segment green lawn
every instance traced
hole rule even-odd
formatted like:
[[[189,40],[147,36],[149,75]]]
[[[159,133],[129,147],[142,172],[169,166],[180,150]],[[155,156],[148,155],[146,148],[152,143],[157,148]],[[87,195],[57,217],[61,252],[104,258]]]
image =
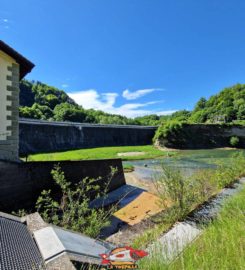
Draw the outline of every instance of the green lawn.
[[[171,270],[209,270],[213,269],[226,270],[233,270],[245,269],[245,187],[244,189],[232,198],[226,203],[217,219],[210,225],[207,228],[201,236],[188,248],[187,248],[179,258],[169,266],[165,265],[161,259],[161,255],[153,255],[153,258],[147,258],[142,261],[139,268],[153,270],[157,269],[162,270],[166,269]]]
[[[167,155],[167,151],[162,151],[155,148],[151,145],[145,146],[129,146],[109,147],[105,147],[86,149],[73,150],[61,152],[51,153],[47,153],[31,155],[28,157],[28,161],[50,161],[73,160],[83,160],[104,159],[119,158],[118,153],[133,152],[142,152],[145,154],[130,156],[126,156],[120,157],[124,160],[152,159],[153,158],[162,157]],[[173,152],[170,153],[173,154]]]

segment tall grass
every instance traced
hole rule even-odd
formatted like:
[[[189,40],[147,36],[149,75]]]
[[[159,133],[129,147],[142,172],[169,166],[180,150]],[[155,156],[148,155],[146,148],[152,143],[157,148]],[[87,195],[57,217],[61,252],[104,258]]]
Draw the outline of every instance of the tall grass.
[[[227,201],[216,219],[208,226],[202,235],[179,256],[175,261],[168,265],[163,261],[161,252],[157,252],[150,257],[143,259],[140,263],[139,268],[147,270],[192,270],[210,270],[214,269],[221,270],[233,270],[245,269],[245,187],[236,195]]]
[[[245,175],[245,158],[242,153],[234,155],[229,164],[219,164],[216,170],[201,170],[189,177],[185,176],[177,169],[171,169],[165,166],[162,167],[162,171],[158,177],[155,185],[161,199],[161,204],[167,209],[153,219],[156,223],[155,227],[148,229],[134,241],[133,246],[142,248],[145,247],[150,243],[157,239],[160,235],[167,231],[175,222],[185,219],[190,212],[198,206],[207,201],[213,196],[219,192],[222,188],[232,186],[232,184],[242,176]],[[167,203],[172,205],[167,208]]]

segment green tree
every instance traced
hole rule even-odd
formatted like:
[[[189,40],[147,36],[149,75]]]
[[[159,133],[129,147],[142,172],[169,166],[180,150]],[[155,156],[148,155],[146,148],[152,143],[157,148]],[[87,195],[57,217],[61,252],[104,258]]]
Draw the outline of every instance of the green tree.
[[[201,97],[199,101],[197,103],[195,107],[194,111],[198,111],[204,109],[206,106],[207,100],[203,97]]]
[[[67,121],[80,122],[84,122],[86,118],[86,114],[82,108],[76,105],[74,105],[67,103],[63,103],[58,105],[54,108],[54,119],[58,121]]]

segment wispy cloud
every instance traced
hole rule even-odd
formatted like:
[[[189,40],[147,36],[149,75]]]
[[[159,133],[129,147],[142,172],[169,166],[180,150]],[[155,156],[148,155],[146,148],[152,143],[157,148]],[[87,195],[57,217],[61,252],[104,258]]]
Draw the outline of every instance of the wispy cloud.
[[[150,93],[157,91],[163,91],[163,89],[159,88],[149,88],[147,89],[142,89],[132,92],[134,91],[127,90],[129,89],[124,90],[122,95],[125,99],[130,100],[134,100],[144,96]]]
[[[148,108],[147,107],[155,104],[160,102],[158,101],[153,101],[142,103],[127,103],[120,106],[116,106],[116,101],[119,95],[115,92],[109,93],[104,93],[100,94],[97,90],[93,89],[86,90],[73,93],[68,93],[69,96],[85,109],[91,109],[101,110],[108,113],[122,115],[133,118],[138,116],[142,116],[150,114],[171,114],[176,110],[171,110],[163,111],[159,112]]]
[[[68,88],[69,86],[70,85],[65,83],[60,86],[63,88]]]
[[[9,29],[10,27],[10,23],[11,23],[9,19],[5,18],[1,18],[3,19],[0,19],[0,26],[1,26],[5,29]]]

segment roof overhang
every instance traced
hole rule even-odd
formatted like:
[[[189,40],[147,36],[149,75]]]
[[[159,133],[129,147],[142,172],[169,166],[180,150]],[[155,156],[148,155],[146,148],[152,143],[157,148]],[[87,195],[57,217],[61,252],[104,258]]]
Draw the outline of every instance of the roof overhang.
[[[20,80],[24,78],[25,77],[27,73],[31,72],[31,71],[35,65],[27,59],[12,48],[2,41],[0,39],[0,50],[1,50],[8,55],[14,59],[20,66]]]

